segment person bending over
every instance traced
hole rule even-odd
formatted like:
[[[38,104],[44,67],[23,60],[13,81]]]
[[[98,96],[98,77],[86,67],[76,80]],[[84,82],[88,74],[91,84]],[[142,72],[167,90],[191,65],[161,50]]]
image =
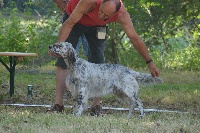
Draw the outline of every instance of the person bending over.
[[[150,71],[153,77],[159,76],[160,72],[149,55],[147,49],[145,45],[135,30],[129,14],[126,10],[121,0],[69,0],[65,8],[64,17],[65,21],[60,29],[56,44],[59,42],[68,42],[72,44],[75,49],[79,39],[82,34],[84,34],[88,42],[89,47],[90,51],[91,57],[88,61],[92,63],[105,63],[104,53],[106,46],[105,47],[106,37],[106,24],[113,22],[116,22],[120,24],[130,40],[134,47],[143,58],[147,64]],[[63,59],[64,58],[58,58],[56,65],[57,66],[56,75],[56,92],[55,105],[49,111],[54,111],[61,112],[64,110],[63,101],[63,95],[66,88],[67,90],[67,86],[65,86],[65,81],[67,73],[67,67]],[[91,108],[91,113],[99,115],[100,111],[100,99],[101,98],[97,97],[93,99],[93,105]],[[49,53],[51,56],[57,56],[52,53]]]

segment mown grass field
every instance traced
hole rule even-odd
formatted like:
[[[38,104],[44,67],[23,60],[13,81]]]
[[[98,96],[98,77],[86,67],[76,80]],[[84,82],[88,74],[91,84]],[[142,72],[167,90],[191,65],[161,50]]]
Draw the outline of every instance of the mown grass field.
[[[142,86],[139,95],[140,98],[143,102],[145,108],[161,109],[185,112],[188,113],[175,113],[147,112],[145,117],[141,119],[138,117],[139,113],[137,110],[132,116],[130,120],[126,118],[127,112],[121,111],[115,111],[109,110],[105,112],[106,114],[102,117],[95,117],[89,116],[87,110],[82,117],[77,117],[70,114],[71,108],[66,108],[65,114],[46,114],[46,107],[28,107],[6,106],[0,105],[0,132],[17,133],[33,133],[37,132],[46,133],[80,133],[78,132],[87,133],[108,133],[139,133],[148,132],[153,133],[157,132],[162,133],[170,133],[174,132],[189,133],[198,133],[200,130],[200,105],[199,101],[200,97],[200,72],[196,71],[173,71],[161,70],[161,76],[165,82],[163,84],[148,86]],[[55,89],[55,77],[54,68],[42,67],[35,71],[17,69],[15,77],[15,95],[10,98],[8,94],[8,83],[9,75],[2,65],[0,67],[0,103],[3,104],[19,103],[28,104],[48,104],[52,105],[54,103]],[[127,107],[123,103],[119,102],[115,96],[111,95],[102,98],[102,105],[112,107]],[[27,85],[31,83],[34,87],[32,100],[27,98]],[[65,105],[71,105],[71,99],[67,99],[65,95],[64,101]]]

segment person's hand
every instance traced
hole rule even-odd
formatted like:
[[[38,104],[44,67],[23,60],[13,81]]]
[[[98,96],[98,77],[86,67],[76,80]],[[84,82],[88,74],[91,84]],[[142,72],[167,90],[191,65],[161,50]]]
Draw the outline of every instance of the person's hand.
[[[17,59],[18,61],[22,61],[23,60],[23,56],[18,56]]]
[[[148,63],[148,66],[151,73],[154,78],[157,77],[159,77],[160,73],[158,68],[157,68],[153,62],[149,62],[151,63]]]
[[[54,0],[54,1],[58,7],[62,12],[64,12],[66,7],[67,3],[62,0]]]

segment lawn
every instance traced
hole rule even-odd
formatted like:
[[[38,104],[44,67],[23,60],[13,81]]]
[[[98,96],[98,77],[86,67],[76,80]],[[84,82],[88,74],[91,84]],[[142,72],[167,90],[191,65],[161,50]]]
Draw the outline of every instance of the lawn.
[[[87,133],[93,132],[97,133],[108,132],[113,133],[132,132],[136,133],[149,132],[153,133],[158,132],[172,133],[173,132],[186,132],[197,133],[200,129],[200,105],[199,101],[200,97],[200,72],[196,71],[173,71],[161,70],[161,76],[164,81],[163,84],[148,86],[142,86],[139,95],[140,98],[143,102],[145,109],[155,109],[175,111],[180,111],[179,113],[155,112],[147,112],[144,118],[139,118],[139,112],[137,111],[132,115],[131,119],[126,119],[127,111],[120,111],[106,110],[104,117],[95,117],[89,116],[87,110],[81,117],[77,117],[70,114],[72,108],[65,108],[65,114],[46,114],[46,107],[30,107],[8,106],[0,105],[0,132],[11,132],[33,133],[31,132],[54,133],[56,132],[60,133],[67,132],[80,133],[78,132]],[[15,95],[10,98],[8,92],[9,73],[0,64],[0,104],[10,104],[17,103],[28,104],[51,105],[54,103],[55,91],[55,69],[48,66],[44,66],[39,68],[35,68],[35,70],[17,68],[15,79]],[[102,97],[102,105],[108,107],[122,107],[126,108],[127,106],[121,103],[114,95]],[[27,84],[33,84],[33,95],[32,99],[27,98]],[[67,98],[65,94],[64,101],[65,105],[71,105],[72,98]]]

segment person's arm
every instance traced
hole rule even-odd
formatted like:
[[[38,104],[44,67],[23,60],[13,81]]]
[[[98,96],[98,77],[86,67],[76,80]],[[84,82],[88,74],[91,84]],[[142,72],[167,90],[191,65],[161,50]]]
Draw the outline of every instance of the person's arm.
[[[92,8],[93,8],[96,3],[96,0],[80,0],[76,7],[73,11],[71,15],[69,17],[63,24],[59,32],[58,39],[57,37],[57,42],[64,42],[68,37],[73,27],[81,18],[84,14],[88,13],[91,9]]]
[[[136,32],[133,26],[133,23],[132,22],[129,14],[126,10],[123,4],[122,10],[117,19],[117,22],[120,23],[125,32],[133,45],[138,52],[143,58],[146,61],[144,62],[149,62],[148,65],[151,73],[153,77],[159,76],[159,72],[160,73],[158,69],[152,61],[150,61],[151,59],[148,53],[148,51],[144,43]]]

